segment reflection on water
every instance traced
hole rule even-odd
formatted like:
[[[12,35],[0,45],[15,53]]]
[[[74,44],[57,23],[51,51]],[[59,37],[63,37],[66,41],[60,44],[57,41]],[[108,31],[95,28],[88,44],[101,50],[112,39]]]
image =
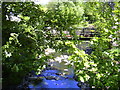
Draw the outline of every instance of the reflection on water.
[[[39,89],[38,90],[43,88],[47,88],[47,90],[50,90],[52,88],[74,88],[80,90],[84,88],[88,88],[86,89],[89,90],[89,86],[87,86],[87,84],[80,82],[82,83],[79,83],[73,79],[74,74],[74,70],[73,65],[69,59],[68,61],[68,57],[70,56],[66,55],[62,55],[56,54],[60,56],[57,56],[53,59],[49,59],[47,63],[49,67],[47,68],[45,69],[47,70],[42,71],[42,73],[36,77],[41,78],[41,82],[40,80],[36,85],[34,82],[29,83],[29,86],[30,90],[35,90]],[[86,42],[82,43],[83,44],[76,46],[80,49],[85,50],[85,53],[90,54],[92,51],[92,49],[88,48],[90,44],[88,43],[90,42]],[[52,53],[56,53],[55,50],[53,50],[49,48],[47,50],[46,48],[45,54],[48,55]],[[71,67],[67,67],[70,65],[71,65]]]
[[[79,90],[81,89],[77,86],[78,82],[73,79],[74,73],[74,69],[72,67],[68,67],[68,66],[70,63],[68,59],[69,56],[65,55],[61,55],[57,57],[54,58],[56,59],[51,59],[47,62],[49,66],[44,70],[42,71],[40,75],[36,76],[38,77],[42,77],[42,81],[37,83],[38,84],[34,84],[34,82],[31,82],[29,85],[29,87],[31,90],[41,88],[50,88],[48,89],[53,88],[74,88]]]
[[[57,70],[46,70],[41,73],[45,78],[42,79],[44,80],[40,83],[36,85],[30,84],[29,87],[31,90],[34,89],[40,88],[38,89],[43,88],[75,88],[79,90],[81,89],[77,86],[78,81],[77,83],[73,78],[73,75],[63,75],[62,76],[61,71]]]

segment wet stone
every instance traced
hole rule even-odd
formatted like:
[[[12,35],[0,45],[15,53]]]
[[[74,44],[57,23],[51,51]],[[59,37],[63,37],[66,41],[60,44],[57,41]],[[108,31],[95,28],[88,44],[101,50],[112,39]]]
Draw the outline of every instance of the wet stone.
[[[53,80],[51,79],[57,80],[61,79],[59,77],[51,76],[46,76],[45,78],[48,80]]]

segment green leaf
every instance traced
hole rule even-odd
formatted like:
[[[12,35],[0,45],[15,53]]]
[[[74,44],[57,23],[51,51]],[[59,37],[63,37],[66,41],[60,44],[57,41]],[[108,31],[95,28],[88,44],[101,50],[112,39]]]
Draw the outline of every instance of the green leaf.
[[[13,73],[14,72],[18,72],[19,70],[18,66],[15,64],[14,65],[12,68]]]
[[[84,82],[84,78],[81,76],[79,76],[79,80],[83,82]]]

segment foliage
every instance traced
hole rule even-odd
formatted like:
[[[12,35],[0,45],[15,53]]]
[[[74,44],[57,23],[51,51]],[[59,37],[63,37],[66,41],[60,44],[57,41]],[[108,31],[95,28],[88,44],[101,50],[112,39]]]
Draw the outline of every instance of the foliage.
[[[97,3],[99,2],[89,3],[87,2],[85,6],[87,6],[87,10],[85,16],[87,16],[88,20],[90,17],[90,22],[88,23],[92,23],[95,26],[100,33],[101,37],[94,37],[91,41],[92,47],[94,50],[90,56],[89,54],[89,56],[79,51],[74,49],[74,52],[78,52],[76,56],[76,54],[71,55],[71,60],[72,58],[75,62],[76,60],[75,65],[76,73],[79,77],[79,80],[81,80],[84,82],[88,82],[92,85],[96,86],[96,88],[106,88],[108,87],[112,89],[118,89],[119,75],[119,64],[120,56],[119,58],[120,52],[119,46],[120,46],[119,42],[119,29],[120,29],[118,25],[119,16],[118,13],[119,3],[115,3],[114,9],[112,9],[110,8],[108,3]],[[117,44],[117,46],[113,45],[112,45],[115,41]],[[112,38],[109,37],[112,36]],[[95,7],[97,8],[92,8]],[[118,32],[118,33],[114,33],[117,32]],[[92,22],[91,21],[92,18]],[[91,8],[88,8],[89,7]],[[104,13],[101,13],[102,12]],[[90,15],[92,16],[89,16]],[[79,58],[80,57],[82,58]]]
[[[3,63],[3,84],[7,83],[10,85],[11,84],[13,84],[20,82],[21,78],[23,78],[24,75],[32,70],[41,70],[45,63],[44,63],[49,57],[45,56],[44,49],[48,47],[53,47],[55,46],[51,46],[56,42],[52,36],[49,29],[46,27],[52,27],[50,28],[55,29],[57,26],[57,29],[62,30],[60,29],[64,27],[63,25],[67,26],[66,29],[73,23],[69,23],[69,25],[66,24],[69,22],[74,22],[74,23],[78,21],[77,19],[79,16],[80,15],[75,16],[75,14],[73,12],[74,9],[71,8],[70,10],[67,6],[68,5],[70,6],[68,7],[73,7],[74,4],[72,3],[71,2],[72,6],[66,3],[64,3],[66,6],[57,4],[57,5],[54,6],[58,9],[52,10],[55,8],[51,9],[47,9],[44,7],[40,5],[37,5],[32,2],[28,2],[24,3],[20,2],[12,3],[14,2],[6,2],[2,3],[2,11],[3,9],[2,16],[3,14],[2,20],[3,38]],[[69,15],[67,22],[65,22],[65,17],[67,16]],[[16,78],[19,79],[18,82],[16,82],[14,75],[16,75]],[[74,15],[75,19],[71,19],[71,16]],[[14,18],[16,18],[19,20],[14,20]],[[78,13],[77,10],[74,12]],[[8,80],[11,81],[13,82],[8,82]],[[60,9],[60,6],[64,6],[62,7]],[[40,57],[38,56],[43,55]],[[82,15],[81,13],[80,16]],[[62,15],[62,19],[61,17]]]
[[[117,1],[112,4],[105,2],[86,2],[82,3],[70,2],[65,2],[53,3],[46,5],[48,6],[37,5],[32,2],[24,2],[26,3],[18,2],[14,3],[8,2],[3,2],[2,5],[2,29],[3,37],[2,35],[3,41],[2,45],[3,51],[3,85],[12,85],[20,83],[22,78],[29,72],[33,70],[37,72],[42,70],[45,66],[48,59],[53,58],[53,54],[49,55],[45,55],[45,49],[50,48],[55,49],[56,52],[62,53],[66,53],[70,55],[69,59],[74,63],[75,73],[80,81],[84,82],[88,81],[91,86],[95,86],[98,88],[105,88],[110,86],[110,88],[114,88],[118,89],[119,66],[120,48],[119,14],[120,5]],[[91,46],[94,50],[91,55],[85,54],[84,50],[80,50],[75,46],[83,41],[74,40],[68,41],[70,40],[62,40],[63,36],[63,31],[69,31],[72,36],[76,37],[75,33],[76,27],[81,26],[87,27],[91,23],[97,30],[100,34],[100,37],[93,37],[90,42],[92,44]],[[19,21],[12,20],[12,16],[19,18]],[[114,42],[118,43],[115,47]],[[59,38],[59,40],[55,40],[55,38]],[[114,7],[110,6],[114,4]],[[56,32],[54,34],[50,32]]]
[[[39,32],[37,32],[35,31],[37,27],[40,27],[37,29],[42,29],[43,27],[44,25],[41,19],[41,18],[44,13],[41,6],[35,5],[34,4],[34,3],[13,3],[7,2],[6,4],[5,2],[2,4],[3,8],[3,27],[2,25],[3,31],[3,52],[3,85],[5,80],[6,82],[7,80],[8,84],[20,83],[21,79],[27,73],[31,71],[31,70],[35,70],[40,66],[35,64],[36,61],[42,64],[44,60],[40,60],[36,57],[38,57],[39,53],[42,53],[44,46],[42,48],[39,38],[38,38],[40,33],[43,38],[44,38],[44,36],[41,31],[43,30],[39,30]],[[20,22],[11,20],[11,15],[15,16],[21,20]],[[9,82],[9,80],[12,81],[14,82]],[[14,77],[16,74],[16,79]],[[42,27],[38,26],[40,25],[42,26]],[[43,42],[45,41],[40,40]],[[19,79],[19,80],[15,80],[17,79]],[[39,22],[40,24],[38,24]],[[40,14],[41,13],[43,14]],[[7,17],[4,17],[5,16]]]

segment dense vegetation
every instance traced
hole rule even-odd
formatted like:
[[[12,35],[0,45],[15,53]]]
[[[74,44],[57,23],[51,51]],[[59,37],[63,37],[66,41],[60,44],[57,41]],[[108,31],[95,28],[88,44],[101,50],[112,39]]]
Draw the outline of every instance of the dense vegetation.
[[[78,76],[78,80],[84,82],[88,82],[91,86],[95,86],[98,88],[104,88],[109,87],[118,89],[119,73],[120,48],[120,26],[119,28],[120,20],[120,3],[118,2],[61,2],[50,2],[47,6],[37,5],[32,2],[3,2],[2,5],[2,47],[3,55],[2,59],[3,75],[3,85],[15,85],[19,84],[24,76],[29,72],[33,70],[37,72],[42,70],[46,64],[45,62],[50,58],[53,58],[52,55],[45,55],[45,48],[53,48],[58,52],[70,54],[69,60],[74,63],[75,72]],[[82,42],[76,39],[80,36],[75,35],[76,27],[88,27],[93,25],[99,33],[101,37],[94,37],[90,41],[92,45],[90,46],[95,50],[89,55],[83,51],[78,49],[75,45]],[[62,40],[64,35],[63,31],[69,31],[71,35],[75,37],[75,40]],[[13,20],[12,17],[19,17],[18,21]],[[54,32],[55,31],[58,33],[53,34],[50,32]],[[60,40],[55,40],[56,36]]]

